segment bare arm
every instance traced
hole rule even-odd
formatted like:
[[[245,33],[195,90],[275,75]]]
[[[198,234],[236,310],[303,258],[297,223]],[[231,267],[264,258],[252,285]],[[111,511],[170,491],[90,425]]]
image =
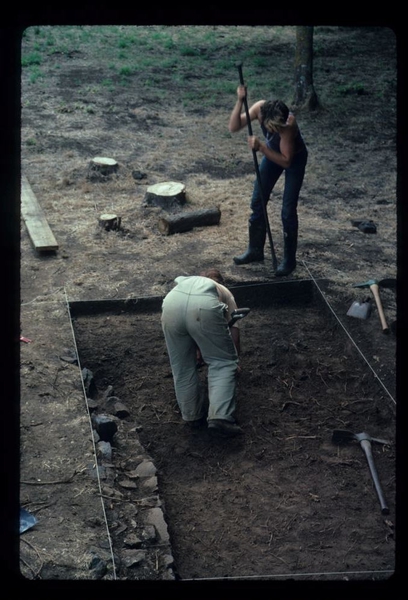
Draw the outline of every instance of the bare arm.
[[[260,141],[255,135],[248,138],[249,146],[253,149],[260,152],[266,156],[266,158],[286,169],[290,167],[295,153],[295,137],[298,130],[294,116],[288,121],[288,125],[280,130],[280,152],[270,149],[265,143]]]
[[[245,86],[240,85],[237,90],[237,100],[233,109],[230,116],[229,125],[229,131],[233,133],[238,131],[242,129],[247,123],[246,114],[244,110],[244,99],[246,95],[246,90]],[[251,121],[259,117],[260,108],[264,102],[264,99],[256,103],[250,107],[248,111],[249,117]]]

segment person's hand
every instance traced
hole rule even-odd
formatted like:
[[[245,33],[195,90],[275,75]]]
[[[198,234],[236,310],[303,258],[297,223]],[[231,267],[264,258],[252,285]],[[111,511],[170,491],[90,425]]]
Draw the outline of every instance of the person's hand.
[[[246,90],[246,86],[242,85],[239,85],[237,89],[237,93],[238,99],[242,101],[246,96],[247,91]]]
[[[240,377],[239,376],[242,372],[242,368],[239,364],[237,365],[236,374],[235,373],[236,377]]]
[[[248,144],[251,149],[257,151],[260,149],[260,143],[259,139],[255,136],[249,136],[248,139]]]

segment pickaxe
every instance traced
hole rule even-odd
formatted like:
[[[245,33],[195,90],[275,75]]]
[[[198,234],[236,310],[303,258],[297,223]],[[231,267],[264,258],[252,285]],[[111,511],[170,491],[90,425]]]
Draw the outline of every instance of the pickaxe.
[[[395,289],[396,285],[396,280],[392,278],[388,278],[379,281],[372,279],[365,282],[358,284],[356,284],[352,287],[365,288],[370,288],[374,296],[382,327],[383,333],[389,334],[389,329],[384,313],[380,297],[379,290],[380,287],[386,287]]]
[[[346,443],[354,440],[359,442],[366,456],[370,471],[381,506],[381,511],[384,515],[389,514],[389,509],[380,484],[378,475],[373,458],[371,444],[372,442],[381,444],[390,445],[388,441],[376,438],[372,438],[369,434],[363,432],[356,434],[347,430],[334,430],[332,436],[332,442],[337,444]]]
[[[275,272],[277,268],[277,259],[274,247],[271,230],[269,222],[266,203],[267,199],[265,197],[262,184],[259,166],[256,151],[252,149],[253,158],[261,200],[266,229],[269,241],[272,258],[272,265]],[[252,127],[249,112],[247,97],[245,95],[244,100],[244,105],[247,123],[248,133],[249,137],[253,135]],[[245,86],[242,69],[242,63],[237,65],[237,67],[239,72],[240,84]]]
[[[243,318],[250,312],[250,308],[239,308],[232,311],[230,321],[229,319],[228,326],[231,327],[238,320],[242,319]]]

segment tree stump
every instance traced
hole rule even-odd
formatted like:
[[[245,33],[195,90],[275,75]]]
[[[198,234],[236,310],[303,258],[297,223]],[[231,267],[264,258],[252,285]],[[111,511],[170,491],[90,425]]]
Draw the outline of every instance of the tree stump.
[[[115,214],[104,214],[99,217],[99,225],[104,229],[107,231],[115,230],[119,230],[121,226],[121,218],[119,217]]]
[[[155,184],[150,186],[147,189],[144,200],[145,205],[152,205],[161,207],[165,209],[172,209],[184,205],[186,202],[186,196],[185,185],[177,182],[170,182],[172,181]]]
[[[88,169],[88,178],[96,180],[99,179],[106,179],[111,175],[117,173],[118,169],[118,164],[116,160],[110,158],[104,157],[95,157],[90,161]]]
[[[195,211],[190,211],[160,218],[158,224],[159,231],[165,235],[169,235],[188,231],[196,227],[218,225],[220,221],[221,213],[220,208],[211,208],[209,209],[203,209]]]

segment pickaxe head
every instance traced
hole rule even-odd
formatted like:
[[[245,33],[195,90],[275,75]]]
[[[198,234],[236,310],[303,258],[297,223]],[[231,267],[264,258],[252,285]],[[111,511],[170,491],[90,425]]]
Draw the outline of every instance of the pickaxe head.
[[[342,444],[347,443],[351,441],[356,441],[360,443],[361,441],[366,440],[372,443],[378,443],[388,445],[392,444],[388,441],[371,437],[370,435],[364,432],[359,433],[355,433],[347,430],[338,430],[333,430],[332,438],[332,442],[338,444]]]
[[[354,284],[353,287],[358,288],[364,288],[369,287],[372,285],[378,284],[378,281],[374,279],[372,279],[358,284]]]
[[[241,319],[245,317],[250,311],[250,308],[239,308],[234,310],[233,310],[231,314],[231,318],[229,322],[228,321],[228,326],[231,327],[236,321]]]
[[[353,285],[353,287],[357,287],[362,288],[370,287],[373,285],[378,285],[379,287],[386,288],[395,289],[396,287],[396,279],[394,278],[386,278],[381,280],[371,279],[365,282]]]

